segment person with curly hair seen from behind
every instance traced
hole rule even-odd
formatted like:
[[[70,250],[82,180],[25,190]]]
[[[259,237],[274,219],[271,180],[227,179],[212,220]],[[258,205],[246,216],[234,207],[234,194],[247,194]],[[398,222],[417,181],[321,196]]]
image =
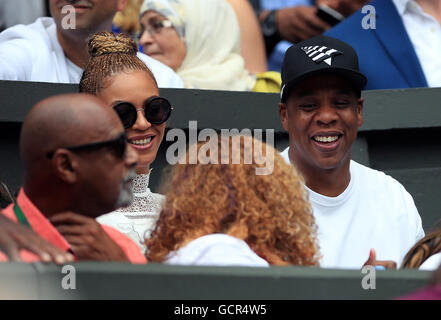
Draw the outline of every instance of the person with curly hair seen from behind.
[[[319,253],[316,236],[316,226],[303,184],[303,180],[297,171],[293,170],[272,147],[250,137],[242,137],[239,143],[231,143],[230,137],[221,137],[210,146],[220,150],[217,154],[210,151],[210,161],[201,161],[201,153],[208,152],[204,144],[197,145],[199,160],[197,164],[178,164],[173,169],[173,178],[168,182],[170,186],[166,196],[166,201],[156,227],[150,239],[146,241],[149,261],[183,265],[211,265],[224,266],[228,265],[245,266],[293,265],[318,266]],[[273,161],[273,171],[268,174],[255,174],[262,168],[265,161]],[[254,153],[253,161],[247,161],[255,150],[262,150],[261,156]],[[264,155],[271,155],[269,160],[262,159]],[[191,155],[187,152],[186,159],[188,163]]]
[[[166,123],[171,113],[171,104],[164,98],[159,96],[158,86],[154,76],[148,68],[137,56],[137,45],[128,35],[122,34],[115,35],[108,32],[102,32],[94,35],[88,42],[88,48],[91,59],[86,67],[80,83],[80,91],[94,95],[98,97],[117,112],[123,124],[128,137],[128,143],[138,154],[137,174],[133,181],[134,200],[129,207],[122,208],[102,216],[97,219],[100,223],[114,227],[128,236],[140,246],[141,250],[145,251],[144,242],[154,227],[164,199],[162,195],[151,192],[149,188],[150,166],[155,159],[164,135]]]

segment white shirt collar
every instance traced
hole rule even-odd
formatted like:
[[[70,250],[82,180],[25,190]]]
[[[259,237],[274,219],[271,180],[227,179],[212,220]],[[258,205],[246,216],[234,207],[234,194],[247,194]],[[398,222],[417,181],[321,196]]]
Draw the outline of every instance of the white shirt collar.
[[[411,3],[417,5],[418,7],[418,4],[413,0],[392,0],[395,5],[400,16],[402,16],[409,8],[409,6]]]

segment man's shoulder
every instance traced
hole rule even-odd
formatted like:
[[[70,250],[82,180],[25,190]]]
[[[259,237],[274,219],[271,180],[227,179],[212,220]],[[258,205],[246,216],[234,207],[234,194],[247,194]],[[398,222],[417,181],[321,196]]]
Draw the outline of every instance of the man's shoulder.
[[[351,159],[350,169],[351,173],[356,172],[360,185],[377,190],[381,188],[387,189],[389,191],[394,191],[402,193],[408,193],[404,187],[401,183],[391,176],[382,171],[377,170],[366,166],[359,163]]]
[[[350,164],[351,175],[356,175],[360,186],[367,189],[370,188],[378,190],[378,188],[384,188],[389,190],[387,191],[394,191],[397,193],[403,193],[408,194],[408,193],[402,184],[394,178],[387,174],[381,171],[368,167],[351,159]],[[289,146],[280,153],[280,154],[288,164],[290,163],[289,154]]]
[[[3,31],[0,35],[0,42],[17,39],[26,39],[34,41],[43,40],[49,40],[49,35],[48,30],[56,25],[53,18],[46,17],[42,17],[37,19],[34,23],[26,25],[21,24],[13,26]]]
[[[371,14],[374,14],[377,18],[379,11],[383,16],[386,15],[388,19],[392,17],[396,18],[398,17],[398,13],[392,1],[374,0],[361,8],[349,17],[324,33],[325,35],[337,38],[344,41],[353,41],[356,43],[362,43],[366,41],[366,37],[375,37],[376,28],[363,28],[362,23],[368,19],[371,19]],[[396,27],[398,26],[392,23],[391,27]],[[362,39],[359,35],[363,35]]]
[[[348,42],[351,46],[355,47],[358,45],[363,43],[363,39],[370,42],[375,39],[376,39],[372,29],[367,30],[362,28],[361,23],[363,16],[360,12],[356,13],[329,30],[324,33],[327,36],[339,39],[345,42]]]
[[[388,178],[394,179],[382,171],[377,170],[357,162],[355,160],[351,160],[350,165],[350,167],[351,173],[356,170],[358,176],[359,176],[363,179],[369,178],[375,180],[382,181],[380,180],[390,179]],[[395,180],[397,183],[398,181]]]
[[[285,161],[286,163],[290,164],[289,153],[289,147],[288,147],[283,150],[284,151],[279,152],[279,153]]]

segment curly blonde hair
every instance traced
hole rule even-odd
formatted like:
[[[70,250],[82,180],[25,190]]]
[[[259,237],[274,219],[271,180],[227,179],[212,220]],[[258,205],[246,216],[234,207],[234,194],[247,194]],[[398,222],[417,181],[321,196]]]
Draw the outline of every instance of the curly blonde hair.
[[[173,177],[169,183],[169,190],[166,194],[166,201],[154,231],[146,242],[149,260],[159,262],[164,261],[169,253],[182,247],[190,241],[202,236],[215,233],[223,233],[242,239],[262,258],[275,265],[295,265],[318,266],[319,255],[316,234],[316,226],[303,184],[303,180],[295,168],[285,162],[275,149],[251,137],[243,137],[238,144],[222,138],[213,144],[222,152],[209,152],[204,144],[198,144],[196,148],[199,155],[204,152],[213,160],[217,160],[217,164],[202,164],[198,156],[198,164],[178,164],[173,169]],[[264,167],[263,155],[273,154],[273,173],[265,175],[256,175],[256,169]],[[247,155],[261,147],[261,156],[255,154],[250,164],[245,164]],[[234,164],[233,156],[240,154],[240,164]],[[187,153],[185,163],[189,163],[191,153]],[[228,158],[223,157],[228,149]],[[222,164],[228,159],[228,164]]]

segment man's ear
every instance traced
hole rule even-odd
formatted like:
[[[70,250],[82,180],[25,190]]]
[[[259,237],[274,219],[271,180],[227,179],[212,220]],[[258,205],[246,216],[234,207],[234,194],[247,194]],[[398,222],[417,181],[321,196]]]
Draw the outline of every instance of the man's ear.
[[[288,112],[286,103],[281,103],[283,102],[279,103],[278,108],[280,118],[282,125],[282,126],[286,131],[290,131],[287,129],[289,128],[288,121]]]
[[[128,0],[118,0],[118,10],[119,12],[124,10],[128,2]]]
[[[55,151],[52,160],[52,164],[56,174],[58,178],[67,183],[72,184],[76,182],[78,178],[78,171],[77,173],[78,164],[77,160],[74,158],[72,153],[67,150],[63,149],[59,149]]]
[[[364,98],[359,98],[357,104],[357,111],[356,109],[357,115],[357,121],[358,127],[361,127],[363,123],[363,118],[362,113],[364,105]]]

